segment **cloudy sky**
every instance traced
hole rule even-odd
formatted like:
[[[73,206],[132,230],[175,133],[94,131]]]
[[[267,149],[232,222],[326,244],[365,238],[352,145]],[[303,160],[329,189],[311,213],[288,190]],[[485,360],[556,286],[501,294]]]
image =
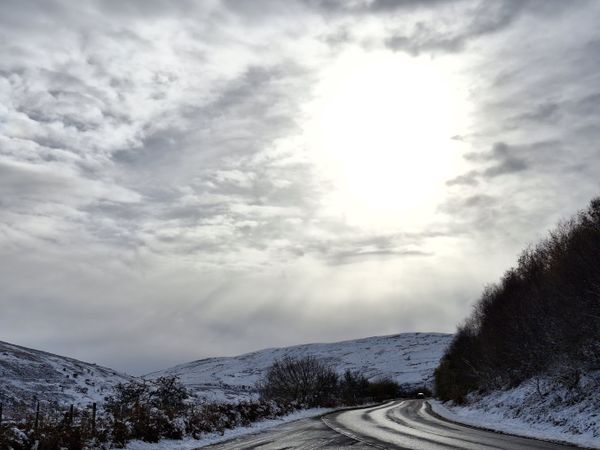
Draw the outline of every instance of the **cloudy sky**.
[[[451,331],[468,312],[485,284],[495,281],[514,262],[520,250],[600,193],[600,1],[354,0],[88,0],[0,0],[0,340],[73,356],[137,374],[202,357],[237,354],[259,348],[414,331]]]

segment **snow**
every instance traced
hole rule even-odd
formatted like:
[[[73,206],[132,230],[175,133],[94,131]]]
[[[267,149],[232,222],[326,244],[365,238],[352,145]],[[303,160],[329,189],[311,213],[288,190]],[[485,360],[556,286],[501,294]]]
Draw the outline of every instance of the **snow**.
[[[112,389],[117,383],[130,381],[132,377],[117,372],[111,369],[65,357],[14,345],[0,341],[0,398],[6,405],[24,404],[28,407],[33,407],[38,400],[44,403],[73,404],[77,406],[85,406],[95,402],[102,402],[105,396],[111,393]]]
[[[341,374],[347,369],[359,371],[371,379],[388,376],[405,386],[431,385],[433,378],[433,372],[453,335],[438,333],[406,333],[396,335],[373,337],[334,343],[305,344],[291,347],[268,349],[233,357],[210,358],[192,362],[146,375],[149,379],[174,374],[199,397],[211,401],[223,401],[232,402],[256,398],[255,384],[266,372],[275,360],[285,356],[300,357],[311,355],[323,360]]]
[[[126,448],[130,450],[189,450],[206,446],[251,434],[257,433],[277,426],[283,424],[311,417],[319,416],[333,411],[333,409],[321,408],[315,408],[298,411],[293,413],[279,418],[260,421],[246,427],[238,427],[233,429],[225,430],[224,434],[216,433],[210,433],[197,440],[189,437],[179,440],[163,440],[157,443],[149,443],[137,440],[129,443]]]
[[[572,444],[600,450],[600,394],[597,383],[600,378],[600,372],[583,377],[578,388],[574,391],[558,384],[552,379],[530,380],[512,389],[497,391],[484,395],[471,395],[466,405],[455,405],[431,400],[432,409],[439,415],[449,420],[496,431],[528,437]]]
[[[199,401],[232,402],[255,399],[258,395],[254,386],[275,360],[285,356],[298,357],[312,355],[323,360],[341,373],[347,369],[359,371],[371,379],[388,376],[405,386],[431,385],[434,370],[452,337],[448,334],[434,333],[406,333],[396,335],[365,338],[334,343],[309,344],[283,348],[267,349],[235,357],[210,358],[181,365],[147,375],[151,379],[167,375],[176,375],[192,391]],[[116,384],[129,382],[135,378],[107,368],[73,359],[15,345],[0,341],[0,399],[6,406],[21,404],[30,410],[38,400],[42,402],[42,408],[53,403],[83,407],[102,402]]]

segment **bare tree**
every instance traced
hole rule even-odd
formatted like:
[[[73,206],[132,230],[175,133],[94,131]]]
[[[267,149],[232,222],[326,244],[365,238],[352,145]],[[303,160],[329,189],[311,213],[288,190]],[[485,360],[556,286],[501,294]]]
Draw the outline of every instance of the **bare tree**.
[[[335,371],[325,364],[312,356],[297,358],[287,356],[279,360],[276,360],[270,368],[264,378],[259,384],[259,390],[262,398],[266,400],[273,400],[279,402],[293,402],[309,407],[329,405],[334,401],[338,383],[338,377]]]

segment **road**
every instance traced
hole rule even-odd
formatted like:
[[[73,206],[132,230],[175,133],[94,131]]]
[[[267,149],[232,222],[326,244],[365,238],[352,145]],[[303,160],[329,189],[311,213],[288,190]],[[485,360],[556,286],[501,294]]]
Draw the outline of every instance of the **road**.
[[[422,400],[407,400],[405,401],[394,401],[375,407],[343,411],[330,414],[320,418],[305,419],[283,425],[266,431],[207,447],[211,449],[308,449],[348,449],[357,450],[378,448],[387,449],[443,450],[454,449],[483,450],[487,449],[524,450],[561,450],[578,448],[491,432],[446,421],[432,413],[430,406]]]

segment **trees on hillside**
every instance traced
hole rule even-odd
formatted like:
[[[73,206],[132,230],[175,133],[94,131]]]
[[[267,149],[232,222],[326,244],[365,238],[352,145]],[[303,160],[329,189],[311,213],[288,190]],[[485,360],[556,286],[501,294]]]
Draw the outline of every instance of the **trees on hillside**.
[[[471,315],[459,329],[436,370],[436,390],[441,399],[462,401],[467,393],[474,390],[485,390],[514,385],[543,373],[560,372],[563,379],[570,377],[565,371],[577,372],[600,368],[600,198],[592,201],[589,208],[570,220],[559,225],[547,238],[525,250],[521,255],[516,266],[507,271],[499,283],[486,288]]]

